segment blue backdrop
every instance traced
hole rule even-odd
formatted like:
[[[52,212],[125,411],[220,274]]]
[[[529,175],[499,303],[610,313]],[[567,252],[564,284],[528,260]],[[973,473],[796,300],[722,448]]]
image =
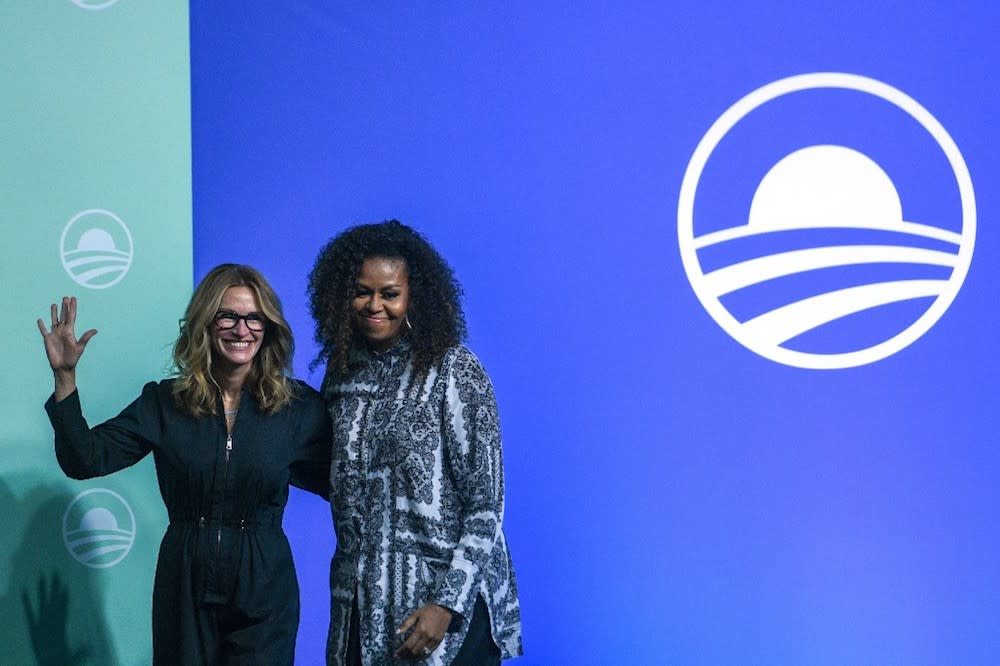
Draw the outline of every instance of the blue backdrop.
[[[395,217],[422,230],[452,263],[465,288],[470,341],[496,383],[505,439],[508,535],[521,589],[527,664],[993,664],[1000,653],[1000,542],[997,538],[1000,458],[996,444],[997,219],[998,11],[992,3],[569,3],[328,3],[191,2],[195,280],[221,260],[259,266],[281,293],[298,341],[296,369],[316,385],[305,279],[320,244],[349,225]],[[869,77],[906,93],[937,119],[961,151],[974,187],[978,226],[969,273],[950,306],[923,336],[881,360],[841,369],[814,370],[768,360],[731,337],[702,306],[682,264],[677,228],[681,184],[695,149],[718,117],[760,86],[794,75],[830,71]],[[828,91],[760,109],[718,145],[695,200],[695,233],[715,231],[747,215],[755,189],[770,166],[790,151],[814,144],[848,145],[875,159],[897,187],[905,220],[964,232],[959,188],[942,150],[912,118],[883,100]],[[327,562],[334,546],[327,505],[296,493],[286,519],[304,591],[299,663],[321,664],[327,619]],[[832,353],[880,342],[935,302],[925,296],[795,341],[796,347]],[[755,312],[754,295],[726,302],[731,312]],[[947,280],[953,271],[919,269],[903,277]],[[863,279],[882,281],[883,263]]]

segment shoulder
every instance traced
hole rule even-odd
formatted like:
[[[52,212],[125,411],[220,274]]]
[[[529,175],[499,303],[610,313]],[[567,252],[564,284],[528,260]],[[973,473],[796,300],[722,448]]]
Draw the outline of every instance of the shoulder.
[[[176,382],[172,379],[165,380],[149,381],[142,386],[141,392],[123,412],[132,414],[136,418],[142,419],[153,418],[157,419],[170,418],[184,414],[173,395],[173,387]]]
[[[301,443],[319,441],[328,443],[330,435],[330,417],[326,401],[318,391],[310,385],[300,380],[290,378],[289,383],[293,396],[291,402],[279,412],[288,423],[293,424],[299,434],[295,439]]]
[[[456,345],[448,349],[442,358],[440,365],[440,374],[448,378],[449,382],[453,382],[460,385],[490,385],[490,379],[482,363],[474,353],[463,345]]]
[[[160,402],[173,402],[173,387],[176,380],[171,378],[157,381],[149,381],[143,386],[140,398],[142,400],[154,400]]]
[[[485,373],[485,370],[481,362],[473,352],[463,345],[455,345],[447,349],[442,357],[441,363],[441,367],[451,370],[474,369]]]
[[[325,405],[321,394],[317,390],[307,383],[298,379],[290,378],[288,381],[293,396],[291,404],[292,408],[312,408]]]
[[[288,381],[290,387],[294,395],[299,399],[309,399],[313,397],[319,397],[319,392],[309,384],[302,380],[295,378],[289,378]]]

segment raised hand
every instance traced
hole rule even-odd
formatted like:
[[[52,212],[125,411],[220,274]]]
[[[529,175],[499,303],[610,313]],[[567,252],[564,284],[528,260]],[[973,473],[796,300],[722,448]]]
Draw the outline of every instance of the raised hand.
[[[78,340],[75,333],[75,325],[77,309],[77,299],[73,297],[63,297],[60,311],[55,303],[51,305],[51,332],[42,319],[37,319],[37,325],[43,338],[47,357],[55,376],[56,390],[56,401],[62,400],[76,389],[75,376],[75,369],[90,339],[98,333],[96,329],[87,330]]]
[[[53,573],[51,579],[47,579],[44,575],[40,576],[38,583],[38,604],[36,613],[27,590],[22,592],[22,599],[35,658],[39,666],[71,666],[75,664],[83,664],[89,661],[90,649],[86,646],[73,650],[69,647],[68,631],[69,591],[57,573]]]

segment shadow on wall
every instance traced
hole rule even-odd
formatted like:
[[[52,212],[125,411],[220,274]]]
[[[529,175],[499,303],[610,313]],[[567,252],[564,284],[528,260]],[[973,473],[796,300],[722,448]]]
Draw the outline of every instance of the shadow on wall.
[[[86,664],[117,664],[118,660],[108,629],[101,594],[101,571],[87,568],[74,560],[64,546],[62,534],[62,517],[73,496],[64,489],[50,485],[33,489],[24,497],[18,500],[5,479],[0,481],[0,500],[5,526],[0,546],[0,581],[0,625],[3,629],[4,640],[0,642],[0,664],[37,664],[41,666],[72,666]],[[18,483],[17,488],[30,485]]]

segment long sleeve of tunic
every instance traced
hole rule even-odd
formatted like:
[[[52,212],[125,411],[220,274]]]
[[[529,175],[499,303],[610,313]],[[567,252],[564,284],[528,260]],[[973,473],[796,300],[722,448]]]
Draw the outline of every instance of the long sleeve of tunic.
[[[361,646],[365,665],[391,664],[397,646],[394,631],[411,612],[432,601],[458,614],[442,644],[425,661],[430,664],[449,664],[461,646],[478,595],[483,597],[489,610],[492,635],[504,659],[521,654],[520,621],[516,582],[502,527],[504,486],[501,438],[495,398],[490,380],[476,357],[464,347],[454,347],[424,376],[415,381],[408,343],[404,340],[382,355],[358,349],[352,356],[350,376],[325,388],[334,425],[331,503],[337,532],[337,549],[331,569],[332,603],[328,664],[344,664],[350,608],[356,592],[360,613]]]
[[[187,623],[201,604],[221,604],[237,609],[249,617],[288,616],[292,642],[297,621],[298,589],[290,550],[281,525],[290,482],[328,497],[330,449],[330,421],[325,405],[317,391],[297,381],[294,402],[273,414],[264,414],[245,391],[230,437],[222,414],[196,418],[179,409],[172,395],[172,380],[146,384],[141,395],[118,415],[92,429],[83,416],[77,392],[57,403],[51,397],[45,406],[54,429],[56,457],[63,470],[71,478],[84,479],[113,473],[153,453],[160,492],[171,520],[161,545],[154,585],[154,653],[164,648],[162,636],[176,634],[174,625]],[[175,646],[186,657],[196,658],[197,647]]]

